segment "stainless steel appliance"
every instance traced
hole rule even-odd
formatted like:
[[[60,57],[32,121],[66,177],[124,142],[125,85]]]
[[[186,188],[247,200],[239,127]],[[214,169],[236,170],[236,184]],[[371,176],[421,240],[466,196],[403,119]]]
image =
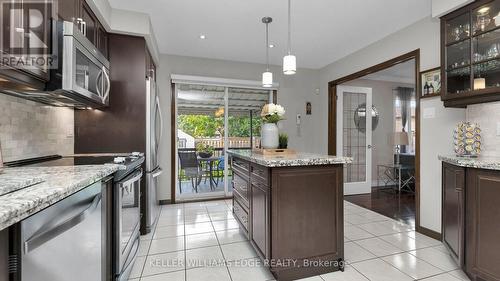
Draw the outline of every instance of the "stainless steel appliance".
[[[37,281],[41,280],[62,281],[72,280],[77,281],[99,280],[104,281],[106,280],[108,266],[106,264],[107,258],[106,244],[110,242],[106,240],[106,234],[108,222],[105,215],[107,197],[106,186],[98,182],[35,214],[22,221],[13,228],[15,240],[11,257],[17,257],[17,263],[11,263],[10,270],[10,280],[17,281]]]
[[[143,217],[142,221],[143,225],[142,229],[144,234],[149,233],[158,217],[160,207],[157,195],[158,189],[158,178],[161,174],[162,170],[159,164],[159,149],[163,133],[163,122],[162,113],[156,83],[149,77],[147,77],[146,84],[146,161],[146,188],[144,194],[143,193],[145,203],[143,207]]]
[[[79,108],[84,108],[91,107],[98,108],[108,106],[111,83],[109,75],[110,63],[73,23],[60,21],[53,24],[53,35],[55,44],[57,44],[57,63],[58,67],[50,71],[50,79],[43,91],[33,89],[15,83],[7,84],[13,86],[2,88],[0,92],[56,106],[67,106]]]
[[[30,256],[30,259],[21,259],[21,269],[29,274],[19,275],[15,281],[49,280],[53,281],[72,280],[80,281],[95,280],[108,280],[127,281],[137,255],[140,242],[141,207],[141,182],[143,175],[142,166],[145,158],[143,154],[113,154],[109,155],[97,154],[94,155],[82,155],[63,157],[57,155],[11,162],[5,164],[10,167],[23,166],[65,166],[103,164],[120,162],[126,168],[117,171],[112,178],[112,188],[108,188],[107,193],[111,200],[100,198],[96,194],[92,200],[88,199],[94,194],[73,199],[62,208],[58,207],[60,203],[65,201],[80,193],[73,195],[51,207],[29,218],[37,217],[48,210],[55,210],[41,217],[48,219],[42,220],[24,220],[34,228],[51,228],[52,224],[47,222],[50,217],[60,216],[65,218],[55,219],[63,221],[73,213],[85,214],[79,218],[70,220],[75,224],[68,224],[53,231],[51,246],[36,256]],[[51,272],[37,272],[46,268],[45,260],[52,261],[51,252],[59,254],[49,268],[56,267],[55,271],[60,275],[54,277],[50,276]],[[23,235],[16,235],[22,242],[17,243],[20,255],[27,256],[22,253],[26,240],[33,231],[22,231]],[[83,223],[82,217],[86,219],[97,210],[106,210],[111,210],[107,212],[102,211],[94,216],[102,222],[102,226],[98,226],[96,222]],[[35,241],[28,245],[29,250],[40,244],[39,239],[31,239]],[[101,204],[105,202],[113,203],[111,207],[96,207],[96,204]],[[106,279],[99,277],[97,272],[101,272],[104,267],[106,271]],[[98,247],[103,249],[98,259],[95,252]],[[40,276],[48,278],[28,279],[24,276]],[[89,257],[83,257],[81,261],[73,259],[73,256],[87,256],[88,252]],[[106,261],[111,261],[105,266],[98,267],[98,263]],[[91,259],[94,263],[89,266],[80,262],[90,262]],[[82,231],[80,224],[87,228]],[[59,253],[53,249],[64,251]],[[79,273],[80,267],[84,272]],[[58,237],[65,238],[60,241]],[[82,208],[86,204],[87,208]],[[37,237],[36,232],[33,236]],[[60,276],[60,279],[54,278]]]

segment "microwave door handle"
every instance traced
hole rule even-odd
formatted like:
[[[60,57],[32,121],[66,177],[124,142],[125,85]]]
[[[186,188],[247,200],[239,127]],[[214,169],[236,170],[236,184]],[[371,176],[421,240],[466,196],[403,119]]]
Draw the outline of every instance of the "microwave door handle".
[[[109,75],[106,70],[104,66],[103,65],[102,72],[104,73],[103,75],[106,80],[106,89],[102,98],[103,103],[105,103],[109,96],[110,90],[110,79]]]
[[[101,82],[101,87],[99,87],[99,83],[102,78],[103,74],[103,70],[101,70],[98,74],[96,78],[96,83],[95,81],[96,86],[96,90],[98,95],[102,98],[102,84]]]
[[[77,225],[83,221],[92,213],[96,210],[102,198],[102,194],[97,194],[85,210],[78,214],[52,227],[52,223],[47,224],[47,229],[42,229],[24,242],[24,253],[26,254],[35,249],[41,246],[45,243],[49,241]]]

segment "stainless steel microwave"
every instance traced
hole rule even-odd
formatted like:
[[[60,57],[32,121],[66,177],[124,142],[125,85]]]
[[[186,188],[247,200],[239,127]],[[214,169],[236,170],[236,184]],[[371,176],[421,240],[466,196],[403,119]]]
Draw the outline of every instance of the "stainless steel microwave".
[[[9,94],[47,104],[57,106],[67,106],[79,108],[99,108],[109,106],[109,95],[111,87],[110,74],[110,63],[106,58],[85,36],[72,22],[60,21],[54,21],[52,25],[53,49],[53,54],[56,58],[57,66],[50,70],[49,81],[45,84],[45,88],[41,90],[32,89],[28,87],[15,87],[2,89],[3,93]],[[12,86],[16,83],[10,83]]]

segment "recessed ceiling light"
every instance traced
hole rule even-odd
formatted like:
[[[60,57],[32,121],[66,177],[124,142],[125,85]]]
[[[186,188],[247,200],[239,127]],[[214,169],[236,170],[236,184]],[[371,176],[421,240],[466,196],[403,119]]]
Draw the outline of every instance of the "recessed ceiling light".
[[[270,48],[274,48],[276,46],[274,44],[270,44],[269,47]]]
[[[206,39],[206,36],[203,34],[202,34],[198,37],[201,39]]]

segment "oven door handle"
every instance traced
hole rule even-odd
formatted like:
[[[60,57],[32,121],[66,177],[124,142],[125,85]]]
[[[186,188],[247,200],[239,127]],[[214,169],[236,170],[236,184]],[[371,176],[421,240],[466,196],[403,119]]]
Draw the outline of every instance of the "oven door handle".
[[[132,176],[128,177],[131,179],[126,179],[126,180],[120,183],[119,184],[120,188],[122,188],[126,187],[135,182],[141,179],[143,173],[142,169],[135,172]]]
[[[94,197],[92,201],[85,210],[78,214],[64,221],[53,226],[54,222],[48,223],[46,228],[43,228],[28,239],[24,243],[24,253],[26,254],[70,229],[77,225],[83,221],[92,213],[96,210],[102,198],[102,194],[100,193]]]

